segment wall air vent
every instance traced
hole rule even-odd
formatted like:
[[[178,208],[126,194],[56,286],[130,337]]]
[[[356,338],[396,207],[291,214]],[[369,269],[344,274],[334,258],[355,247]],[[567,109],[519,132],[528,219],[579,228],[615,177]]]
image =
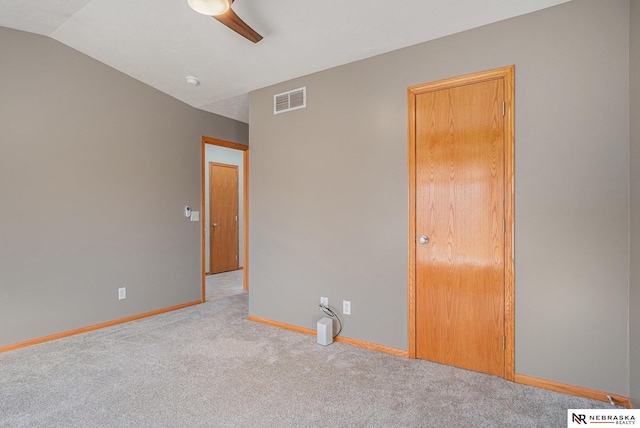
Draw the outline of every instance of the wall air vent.
[[[274,114],[278,114],[307,107],[306,106],[306,87],[305,87],[274,95]]]

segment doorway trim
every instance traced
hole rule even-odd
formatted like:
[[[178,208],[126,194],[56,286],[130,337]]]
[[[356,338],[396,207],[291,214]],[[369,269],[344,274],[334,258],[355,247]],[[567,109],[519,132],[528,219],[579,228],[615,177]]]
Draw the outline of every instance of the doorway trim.
[[[205,148],[207,144],[243,151],[243,229],[244,233],[243,240],[244,251],[243,258],[243,289],[248,292],[249,286],[249,226],[249,199],[248,195],[249,191],[249,146],[205,136],[203,136],[201,142],[201,211],[203,212],[201,224],[201,301],[206,302],[206,253],[205,244],[206,238],[204,217],[205,203],[205,169],[206,167]]]
[[[416,178],[416,96],[422,93],[502,78],[504,82],[504,100],[505,104],[504,125],[504,202],[505,233],[504,238],[504,333],[505,337],[504,378],[511,381],[515,381],[515,333],[514,294],[514,148],[514,89],[515,65],[495,69],[414,86],[407,88],[408,104],[408,155],[409,201],[408,292],[408,358],[416,358],[416,209],[417,193]]]

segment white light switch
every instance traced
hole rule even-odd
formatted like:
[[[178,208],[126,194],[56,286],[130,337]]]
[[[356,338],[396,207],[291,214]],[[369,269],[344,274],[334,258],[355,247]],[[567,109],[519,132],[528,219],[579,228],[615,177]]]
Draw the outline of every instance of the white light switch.
[[[198,222],[199,220],[199,211],[191,211],[190,217],[190,221],[194,222]]]

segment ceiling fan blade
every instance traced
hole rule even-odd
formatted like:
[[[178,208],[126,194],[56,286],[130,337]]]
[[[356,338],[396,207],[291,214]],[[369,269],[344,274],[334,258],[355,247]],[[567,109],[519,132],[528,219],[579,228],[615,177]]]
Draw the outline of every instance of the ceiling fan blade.
[[[263,37],[254,30],[241,19],[235,13],[231,8],[228,11],[221,15],[213,16],[213,18],[220,22],[232,30],[236,32],[252,42],[255,43],[259,42]]]

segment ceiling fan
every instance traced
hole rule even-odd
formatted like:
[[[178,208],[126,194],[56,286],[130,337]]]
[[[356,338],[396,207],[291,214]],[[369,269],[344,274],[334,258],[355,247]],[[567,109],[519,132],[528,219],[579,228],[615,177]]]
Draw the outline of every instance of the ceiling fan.
[[[187,0],[189,6],[197,12],[212,17],[237,33],[254,43],[259,42],[263,37],[254,30],[235,14],[231,7],[234,0]]]

